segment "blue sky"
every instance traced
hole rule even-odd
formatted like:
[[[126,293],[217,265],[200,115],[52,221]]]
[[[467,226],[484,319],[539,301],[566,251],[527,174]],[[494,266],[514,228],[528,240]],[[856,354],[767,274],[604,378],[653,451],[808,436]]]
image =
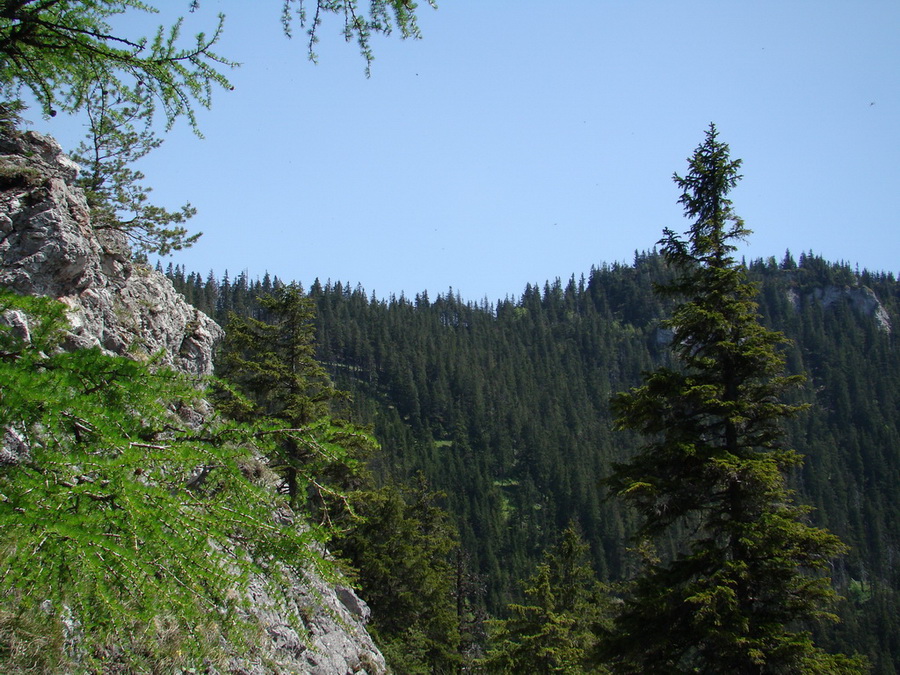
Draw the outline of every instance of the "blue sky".
[[[227,14],[220,53],[244,64],[231,74],[235,90],[216,92],[212,110],[201,113],[202,141],[182,123],[169,133],[165,144],[142,164],[156,201],[173,208],[189,200],[200,212],[190,225],[205,234],[195,247],[170,258],[190,270],[273,275],[310,284],[315,278],[359,284],[379,296],[456,291],[470,301],[518,296],[527,284],[588,273],[592,265],[632,260],[634,251],[651,249],[664,228],[686,229],[671,173],[681,172],[711,121],[743,164],[744,179],[733,194],[736,210],[754,232],[743,253],[752,258],[809,251],[874,270],[900,272],[900,4],[893,0],[830,1],[625,0],[443,0],[437,12],[420,3],[421,41],[376,40],[372,77],[367,79],[355,45],[343,43],[335,17],[322,26],[318,66],[307,62],[302,35],[289,42],[280,32],[279,1],[204,0],[188,27],[212,29],[217,11]],[[76,144],[78,121],[38,121],[36,126],[56,135],[67,148]],[[169,0],[158,5],[181,10],[188,2]],[[143,16],[149,34],[157,20]]]

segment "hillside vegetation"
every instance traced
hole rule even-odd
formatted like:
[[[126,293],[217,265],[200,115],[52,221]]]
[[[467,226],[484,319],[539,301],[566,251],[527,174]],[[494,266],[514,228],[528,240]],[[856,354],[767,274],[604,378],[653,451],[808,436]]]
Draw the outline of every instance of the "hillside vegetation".
[[[526,286],[521,296],[494,304],[465,302],[455,292],[383,299],[368,296],[362,287],[339,282],[313,283],[306,293],[316,305],[317,355],[339,388],[350,393],[349,413],[356,422],[372,425],[382,450],[372,468],[382,481],[405,480],[421,472],[435,489],[443,491],[478,591],[474,606],[502,616],[508,603],[521,599],[521,586],[571,521],[576,523],[589,547],[591,565],[599,580],[614,582],[627,578],[638,559],[628,549],[636,518],[599,485],[615,463],[632,456],[640,441],[634,434],[613,430],[610,396],[640,384],[641,374],[669,361],[670,333],[659,325],[672,309],[653,292],[653,284],[670,280],[673,273],[655,251],[636,254],[632,264],[602,265],[579,277]],[[790,477],[800,501],[813,506],[812,521],[839,536],[851,550],[835,562],[831,575],[846,600],[839,606],[841,624],[821,627],[821,641],[836,649],[870,655],[875,673],[893,673],[900,662],[897,553],[900,549],[900,515],[897,504],[900,391],[900,356],[890,322],[900,316],[900,287],[893,275],[855,270],[808,253],[795,258],[788,252],[782,259],[754,260],[747,265],[750,279],[760,284],[757,299],[763,324],[784,332],[790,341],[784,351],[789,374],[807,374],[807,381],[791,395],[791,402],[810,405],[805,413],[785,423],[789,445],[805,456],[805,464]],[[256,310],[256,298],[282,283],[277,279],[201,275],[170,266],[167,274],[195,305],[224,321],[229,311],[251,316]]]

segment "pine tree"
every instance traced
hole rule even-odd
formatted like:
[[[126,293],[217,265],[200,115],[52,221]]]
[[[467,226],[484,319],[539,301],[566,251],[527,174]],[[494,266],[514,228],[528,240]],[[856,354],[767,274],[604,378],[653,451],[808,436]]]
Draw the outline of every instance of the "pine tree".
[[[230,315],[217,369],[222,378],[217,397],[219,409],[234,419],[247,422],[264,419],[278,420],[292,431],[283,436],[276,452],[270,456],[271,465],[284,476],[284,490],[295,505],[308,496],[314,497],[310,506],[326,519],[331,518],[333,506],[341,507],[345,500],[343,491],[357,487],[364,471],[363,459],[376,447],[369,434],[331,415],[333,404],[343,396],[334,387],[321,364],[315,358],[315,306],[298,284],[277,287],[273,294],[258,298],[260,319]]]
[[[84,189],[91,212],[91,226],[99,230],[110,229],[125,232],[136,252],[164,255],[192,246],[202,234],[189,234],[183,224],[197,212],[189,203],[175,212],[148,202],[152,189],[142,184],[145,175],[132,167],[142,158],[161,145],[162,141],[152,130],[152,105],[148,104],[136,93],[132,102],[116,104],[110,93],[97,85],[87,93],[85,105],[89,124],[87,137],[72,154],[72,158],[85,169],[75,184]]]
[[[391,485],[359,495],[355,502],[356,517],[347,529],[332,540],[331,550],[349,561],[354,568],[364,597],[373,611],[369,628],[394,671],[406,675],[448,673],[457,673],[462,661],[459,654],[460,638],[455,596],[456,569],[450,558],[458,547],[456,530],[448,523],[449,515],[436,503],[443,495],[432,492],[421,477],[413,488]]]
[[[801,410],[780,400],[799,379],[783,375],[782,335],[761,326],[753,299],[756,291],[732,256],[736,242],[749,234],[727,196],[739,180],[740,160],[730,160],[728,146],[720,141],[714,124],[690,160],[687,176],[674,175],[686,216],[693,219],[686,241],[667,228],[660,243],[666,260],[678,276],[658,291],[680,301],[667,324],[675,336],[671,348],[680,368],[660,368],[646,376],[643,385],[612,400],[619,428],[639,431],[649,439],[633,460],[617,466],[607,485],[640,513],[644,540],[686,532],[673,559],[661,560],[648,553],[642,569],[625,601],[606,649],[619,673],[828,673],[861,672],[860,662],[840,655],[830,655],[814,645],[807,626],[813,620],[831,617],[826,607],[836,596],[825,574],[830,560],[845,551],[837,537],[806,523],[807,509],[793,503],[784,475],[802,462],[800,456],[783,445],[781,423]]]

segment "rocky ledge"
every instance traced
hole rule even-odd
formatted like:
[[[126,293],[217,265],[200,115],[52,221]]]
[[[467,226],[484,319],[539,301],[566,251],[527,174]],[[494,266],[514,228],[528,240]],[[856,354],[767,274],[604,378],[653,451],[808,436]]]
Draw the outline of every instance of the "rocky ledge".
[[[214,343],[224,335],[220,327],[211,319],[189,305],[160,273],[132,261],[125,234],[114,230],[96,231],[91,227],[88,207],[82,191],[72,186],[79,167],[66,157],[53,139],[32,132],[0,136],[0,284],[17,292],[54,297],[67,304],[72,327],[67,348],[99,346],[110,353],[140,358],[161,352],[163,363],[194,375],[211,374]]]

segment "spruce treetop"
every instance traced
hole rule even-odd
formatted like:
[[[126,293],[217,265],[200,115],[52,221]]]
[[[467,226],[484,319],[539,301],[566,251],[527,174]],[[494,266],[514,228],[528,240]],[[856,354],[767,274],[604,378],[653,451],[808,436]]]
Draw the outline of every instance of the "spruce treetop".
[[[673,180],[683,192],[677,203],[682,204],[686,217],[694,219],[689,231],[689,242],[682,242],[668,227],[664,231],[665,236],[659,243],[663,245],[667,254],[672,258],[687,254],[698,260],[707,260],[710,255],[721,265],[731,264],[731,260],[726,256],[736,248],[729,240],[746,238],[751,232],[734,212],[731,200],[726,197],[742,178],[738,171],[742,163],[740,159],[730,160],[730,150],[728,145],[719,141],[717,128],[711,123],[707,131],[705,140],[689,160],[689,172],[683,177],[674,172]]]
[[[809,622],[833,617],[827,610],[836,596],[826,575],[830,560],[846,550],[836,536],[807,524],[808,509],[795,504],[786,483],[786,472],[801,461],[797,453],[784,446],[783,421],[803,410],[782,400],[800,378],[784,375],[783,336],[762,326],[754,299],[756,290],[732,255],[736,241],[750,233],[734,212],[728,195],[738,182],[740,161],[730,159],[728,146],[720,141],[714,124],[688,162],[689,173],[673,178],[683,191],[680,201],[692,222],[685,240],[667,228],[661,241],[663,256],[676,272],[675,280],[657,289],[678,302],[667,325],[673,330],[674,367],[663,367],[645,376],[643,385],[612,399],[618,427],[640,432],[648,439],[632,461],[618,465],[606,484],[639,512],[644,564],[627,595],[605,649],[615,672],[720,673],[861,673],[859,660],[827,653],[812,643]],[[678,538],[676,552],[667,557],[654,555],[652,545],[663,536]]]

